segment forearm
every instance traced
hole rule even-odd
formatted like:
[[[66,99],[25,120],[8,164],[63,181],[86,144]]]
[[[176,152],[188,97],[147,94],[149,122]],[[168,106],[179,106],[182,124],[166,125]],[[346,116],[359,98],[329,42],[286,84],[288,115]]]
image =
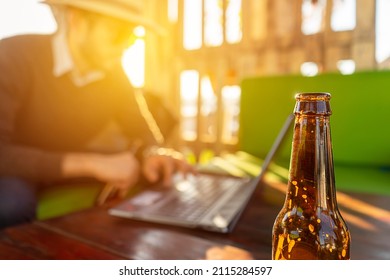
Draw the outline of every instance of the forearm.
[[[96,172],[97,166],[101,160],[101,156],[97,154],[83,153],[69,153],[64,155],[61,164],[61,173],[64,178],[85,177],[96,177]]]
[[[59,154],[31,148],[2,144],[0,147],[0,176],[14,176],[26,178],[36,181],[43,181],[47,182],[75,178],[93,178],[103,182],[109,183],[120,186],[129,186],[134,185],[138,178],[140,170],[139,163],[131,152],[126,152],[108,155],[95,153],[67,153]]]
[[[46,181],[61,179],[61,164],[63,155],[58,153],[47,152],[37,149],[1,143],[0,144],[0,176],[13,176],[26,178],[38,181]]]
[[[138,180],[140,169],[139,163],[131,152],[120,152],[122,153],[110,154],[84,153],[69,153],[64,156],[61,167],[62,176],[66,178],[83,177],[87,177],[96,179],[100,181],[118,186],[122,186],[123,188],[134,185]]]
[[[99,162],[101,162],[101,156],[97,154],[83,153],[55,153],[43,150],[27,147],[6,144],[2,143],[0,150],[0,176],[14,176],[26,178],[37,181],[53,181],[67,178],[88,177],[95,177]]]

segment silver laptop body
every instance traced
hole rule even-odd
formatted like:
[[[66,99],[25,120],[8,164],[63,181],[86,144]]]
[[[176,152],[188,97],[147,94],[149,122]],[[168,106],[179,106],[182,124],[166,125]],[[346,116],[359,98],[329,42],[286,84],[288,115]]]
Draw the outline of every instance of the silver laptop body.
[[[178,174],[175,176],[173,186],[168,188],[161,186],[146,187],[140,192],[108,210],[110,215],[158,223],[163,224],[167,224],[192,228],[199,228],[210,231],[229,233],[235,225],[257,186],[259,186],[263,176],[285,137],[292,123],[293,115],[289,115],[275,140],[262,165],[260,173],[257,177],[245,178],[214,174],[207,174],[201,173],[194,176],[185,176]]]

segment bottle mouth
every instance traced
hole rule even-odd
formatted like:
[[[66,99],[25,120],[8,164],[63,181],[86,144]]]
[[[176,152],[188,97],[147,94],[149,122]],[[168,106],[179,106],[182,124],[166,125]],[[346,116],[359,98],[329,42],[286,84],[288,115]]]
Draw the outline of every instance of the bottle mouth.
[[[298,93],[295,95],[295,99],[298,101],[305,101],[303,100],[312,101],[322,101],[320,100],[329,101],[331,98],[331,94],[326,92],[306,92],[302,93]]]
[[[305,93],[300,93],[296,94],[295,99],[296,99],[296,103],[294,111],[295,114],[316,115],[331,115],[332,113],[330,108],[330,104],[331,94],[326,92],[307,92]]]

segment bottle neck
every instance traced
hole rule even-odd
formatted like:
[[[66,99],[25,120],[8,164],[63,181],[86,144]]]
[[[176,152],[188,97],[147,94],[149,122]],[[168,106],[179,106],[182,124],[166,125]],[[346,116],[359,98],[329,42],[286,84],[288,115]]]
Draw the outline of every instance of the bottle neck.
[[[330,130],[329,115],[315,114],[303,114],[297,113],[295,119],[292,153],[291,156],[289,180],[289,189],[287,193],[289,203],[296,206],[309,205],[315,205],[324,209],[336,207],[335,190],[335,184],[333,164],[333,159]]]

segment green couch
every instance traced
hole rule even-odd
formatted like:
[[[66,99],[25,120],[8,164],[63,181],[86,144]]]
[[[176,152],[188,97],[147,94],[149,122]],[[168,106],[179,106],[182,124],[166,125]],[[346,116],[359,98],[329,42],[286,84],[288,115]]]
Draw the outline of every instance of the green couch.
[[[241,85],[242,89],[240,121],[240,149],[244,151],[262,158],[266,155],[286,117],[293,111],[295,103],[295,94],[299,92],[328,92],[332,95],[331,106],[333,113],[331,117],[331,129],[335,169],[336,189],[371,193],[390,194],[390,71],[371,71],[369,72],[358,72],[351,75],[344,75],[337,73],[322,74],[314,77],[305,77],[298,75],[293,75],[245,78]],[[289,133],[276,161],[288,168],[291,146],[292,132]]]

